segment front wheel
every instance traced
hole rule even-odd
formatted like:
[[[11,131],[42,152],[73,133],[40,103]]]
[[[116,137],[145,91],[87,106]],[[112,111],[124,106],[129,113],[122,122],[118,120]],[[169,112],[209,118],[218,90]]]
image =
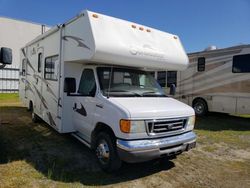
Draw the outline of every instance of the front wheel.
[[[198,99],[194,101],[193,106],[195,112],[197,116],[203,116],[207,114],[208,110],[208,109],[207,105],[205,101],[201,99]]]
[[[119,169],[120,168],[122,163],[118,155],[116,150],[115,139],[109,134],[105,132],[102,132],[98,134],[97,139],[95,150],[96,150],[96,155],[100,166],[104,171],[109,172],[113,172]]]

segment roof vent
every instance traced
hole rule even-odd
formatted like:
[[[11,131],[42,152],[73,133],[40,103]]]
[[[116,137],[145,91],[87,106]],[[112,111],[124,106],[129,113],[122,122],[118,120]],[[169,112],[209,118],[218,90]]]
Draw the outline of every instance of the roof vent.
[[[204,51],[209,51],[219,49],[214,45],[210,45],[212,46],[208,46],[207,49],[206,47]]]

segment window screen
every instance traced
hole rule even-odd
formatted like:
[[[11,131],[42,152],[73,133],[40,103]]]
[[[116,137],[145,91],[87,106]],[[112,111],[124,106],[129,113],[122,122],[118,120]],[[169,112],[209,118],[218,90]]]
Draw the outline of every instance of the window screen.
[[[200,72],[205,71],[205,57],[200,57],[198,58],[197,71]]]
[[[170,87],[173,83],[176,87],[177,85],[177,71],[167,71],[167,87]]]
[[[45,68],[44,74],[44,78],[48,80],[57,80],[57,65],[58,55],[54,56],[48,57],[45,59],[45,63],[44,70]]]
[[[249,73],[250,71],[250,54],[245,54],[243,55],[238,55],[233,57],[233,63],[232,72],[235,73]]]

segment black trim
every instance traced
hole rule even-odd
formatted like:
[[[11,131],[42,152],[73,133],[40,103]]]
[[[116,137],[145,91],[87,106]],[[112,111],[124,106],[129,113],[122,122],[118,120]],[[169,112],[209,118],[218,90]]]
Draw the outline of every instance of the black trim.
[[[16,92],[14,91],[18,92],[20,90],[18,89],[0,89],[0,93],[1,92],[13,91]]]
[[[19,79],[17,78],[0,78],[0,80],[5,81],[19,81]]]
[[[19,71],[19,69],[17,68],[5,68],[1,70],[14,71]]]

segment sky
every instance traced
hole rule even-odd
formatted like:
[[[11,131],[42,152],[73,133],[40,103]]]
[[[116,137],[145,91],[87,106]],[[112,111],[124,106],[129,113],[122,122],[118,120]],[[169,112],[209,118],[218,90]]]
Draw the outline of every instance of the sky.
[[[96,12],[101,13],[130,21],[158,29],[167,32],[175,34],[179,36],[187,52],[203,51],[208,46],[214,45],[220,48],[243,44],[250,44],[250,0],[43,0],[39,1],[33,0],[0,0],[0,16],[8,17],[40,23],[52,26],[58,24],[63,23],[76,15],[83,10],[87,9]]]

